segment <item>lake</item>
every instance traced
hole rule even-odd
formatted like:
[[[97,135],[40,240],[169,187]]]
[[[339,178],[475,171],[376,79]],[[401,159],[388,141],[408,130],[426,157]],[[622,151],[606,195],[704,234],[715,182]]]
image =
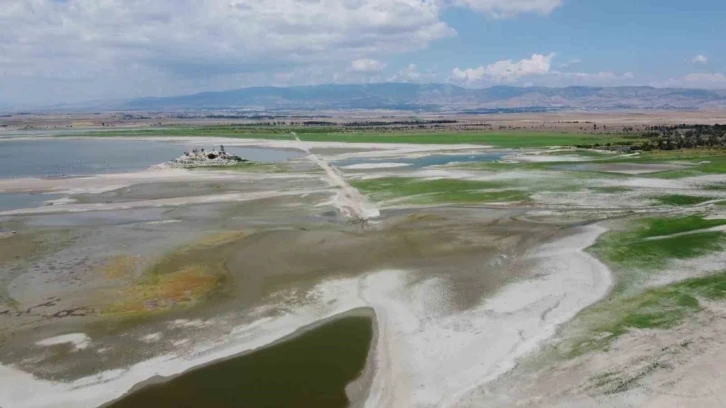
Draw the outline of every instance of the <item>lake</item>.
[[[137,171],[174,159],[182,155],[184,151],[205,147],[211,150],[213,146],[193,146],[188,144],[157,141],[129,140],[64,140],[60,139],[18,140],[7,140],[0,140],[0,178],[19,178],[30,177],[53,178],[80,176],[108,173],[119,173]],[[277,163],[304,156],[306,153],[300,151],[253,147],[227,147],[227,151],[253,161],[265,163]],[[40,206],[46,201],[61,197],[57,195],[22,193],[0,193],[0,211],[4,211]]]
[[[0,178],[41,177],[63,177],[89,175],[103,173],[117,173],[141,170],[173,159],[194,148],[202,148],[213,149],[213,145],[204,146],[158,141],[122,140],[67,140],[53,139],[25,140],[0,140]],[[228,147],[227,151],[253,161],[266,163],[283,162],[293,158],[301,157],[306,154],[300,151],[247,147]]]

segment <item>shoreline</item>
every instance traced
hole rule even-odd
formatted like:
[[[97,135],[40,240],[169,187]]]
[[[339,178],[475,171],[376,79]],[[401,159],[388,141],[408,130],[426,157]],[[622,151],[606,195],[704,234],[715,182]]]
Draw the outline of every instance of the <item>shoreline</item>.
[[[209,361],[173,375],[169,376],[155,376],[138,383],[122,395],[115,399],[102,404],[97,408],[105,408],[150,385],[165,383],[173,380],[188,373],[217,364],[249,355],[274,346],[293,340],[302,335],[334,321],[348,317],[367,317],[371,319],[373,334],[364,370],[361,375],[346,386],[346,393],[349,397],[353,407],[355,402],[349,393],[349,387],[365,387],[365,377],[369,375],[371,370],[368,364],[374,348],[376,332],[377,332],[376,325],[375,313],[373,309],[369,307],[359,307],[335,315],[324,318],[299,328],[293,332],[271,342],[256,348],[247,350],[236,354]],[[361,389],[350,391],[354,395],[360,395]],[[363,383],[359,383],[362,379]]]

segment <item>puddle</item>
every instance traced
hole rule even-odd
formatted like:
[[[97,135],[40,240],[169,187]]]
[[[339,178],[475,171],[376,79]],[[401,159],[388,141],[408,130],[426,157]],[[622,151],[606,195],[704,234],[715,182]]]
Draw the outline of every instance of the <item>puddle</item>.
[[[328,408],[347,407],[349,402],[345,392],[346,385],[357,378],[364,369],[373,334],[372,319],[367,316],[347,316],[323,324],[288,340],[260,350],[192,370],[167,382],[148,385],[108,406],[115,408],[135,408],[194,407],[217,408],[246,407],[307,407]]]
[[[7,211],[25,208],[31,208],[43,206],[46,201],[58,199],[62,195],[33,193],[0,193],[0,211]]]

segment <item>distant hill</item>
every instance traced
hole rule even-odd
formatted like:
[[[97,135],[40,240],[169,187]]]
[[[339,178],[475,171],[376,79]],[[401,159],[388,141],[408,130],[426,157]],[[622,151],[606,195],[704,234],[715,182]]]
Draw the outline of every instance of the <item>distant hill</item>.
[[[562,88],[498,86],[481,89],[471,89],[445,84],[377,83],[378,84],[323,85],[286,87],[256,87],[217,92],[206,92],[184,96],[136,99],[114,104],[116,109],[133,110],[189,110],[234,108],[302,110],[335,109],[453,110],[475,112],[479,110],[486,112],[498,109],[510,110],[597,109],[607,110],[618,109],[705,109],[726,108],[726,90],[712,90],[642,87],[568,87]]]

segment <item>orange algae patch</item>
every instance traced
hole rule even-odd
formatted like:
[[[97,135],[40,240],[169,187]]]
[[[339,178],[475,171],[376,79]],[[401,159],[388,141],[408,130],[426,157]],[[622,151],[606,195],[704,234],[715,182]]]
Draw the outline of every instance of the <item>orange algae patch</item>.
[[[162,311],[176,307],[190,306],[206,299],[220,289],[230,276],[224,265],[231,249],[231,245],[245,236],[239,232],[226,232],[210,236],[192,245],[182,248],[163,257],[156,262],[140,277],[129,286],[121,289],[117,292],[121,299],[105,309],[104,314],[133,314]],[[116,261],[118,266],[125,263],[121,261]]]
[[[208,273],[196,265],[144,282],[138,282],[129,287],[122,290],[121,296],[123,300],[109,307],[105,312],[113,314],[120,313],[137,313],[163,310],[178,306],[190,305],[200,300],[219,286],[225,280],[223,276]]]
[[[103,273],[107,279],[123,279],[132,278],[137,267],[137,257],[132,255],[125,254],[123,255],[118,255],[111,258],[103,267]]]

